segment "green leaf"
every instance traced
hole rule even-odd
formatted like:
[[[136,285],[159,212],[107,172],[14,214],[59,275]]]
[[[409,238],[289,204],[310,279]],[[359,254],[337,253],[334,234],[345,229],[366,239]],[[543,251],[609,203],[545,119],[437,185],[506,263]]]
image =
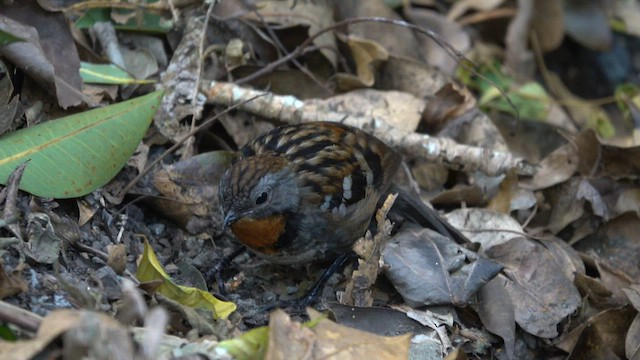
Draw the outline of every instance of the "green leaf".
[[[478,91],[480,95],[479,106],[484,110],[496,110],[516,115],[516,113],[512,106],[498,89],[499,88],[505,92],[518,110],[520,117],[533,120],[546,120],[551,107],[551,99],[542,85],[536,82],[528,82],[521,85],[513,78],[506,73],[502,71],[502,67],[497,61],[489,61],[480,66],[478,71],[484,78],[475,75],[464,68],[458,68],[458,76],[464,84]]]
[[[612,138],[616,134],[614,126],[605,111],[600,108],[594,108],[589,117],[587,123],[587,127],[593,129],[604,139],[608,139]]]
[[[173,25],[172,21],[157,14],[144,11],[141,22],[133,12],[136,10],[123,9],[119,9],[115,6],[112,8],[97,8],[91,9],[84,13],[75,23],[75,27],[79,29],[84,29],[92,27],[97,22],[103,22],[108,21],[113,22],[114,28],[119,30],[160,33],[166,33],[172,29]],[[125,24],[120,24],[112,21],[112,13],[116,13],[120,15],[132,13],[131,17]]]
[[[25,41],[25,40],[10,33],[0,30],[0,46],[3,46],[14,42]]]
[[[266,352],[268,342],[269,328],[265,326],[262,326],[248,331],[236,338],[222,341],[218,344],[218,348],[224,350],[228,353],[233,356],[234,359],[243,360],[263,359]]]
[[[85,62],[81,62],[80,74],[84,83],[107,84],[115,84],[119,85],[124,84],[145,84],[152,83],[155,81],[149,80],[137,80],[124,70],[113,64],[94,64]]]
[[[216,348],[216,352],[223,350],[237,360],[243,360],[264,359],[268,345],[270,328],[265,326],[256,328],[252,329],[235,338],[226,340],[219,342]],[[330,321],[323,315],[313,318],[309,321],[302,324],[305,327],[313,329],[315,327],[322,321]]]
[[[521,117],[533,120],[546,120],[551,107],[550,98],[543,87],[538,82],[528,82],[514,88],[515,84],[508,90],[508,94],[514,104],[518,109]],[[482,95],[478,102],[481,108],[490,108],[509,113],[515,115],[513,107],[506,100],[496,87],[489,87]]]
[[[635,107],[640,107],[640,87],[637,85],[629,83],[624,83],[617,86],[614,93],[615,100],[618,107],[622,112],[624,119],[630,123],[634,123],[631,119],[632,115],[631,110],[629,107],[630,105],[628,101],[632,102]]]
[[[0,325],[0,339],[2,339],[6,341],[16,341],[17,337],[13,331],[8,326],[4,325]]]
[[[126,163],[146,132],[164,92],[158,91],[153,93],[121,103],[73,115],[9,133],[0,137],[0,183],[4,185],[14,168],[23,162],[29,161],[20,183],[21,189],[37,196],[51,198],[69,198],[81,196],[91,192],[111,180]]]

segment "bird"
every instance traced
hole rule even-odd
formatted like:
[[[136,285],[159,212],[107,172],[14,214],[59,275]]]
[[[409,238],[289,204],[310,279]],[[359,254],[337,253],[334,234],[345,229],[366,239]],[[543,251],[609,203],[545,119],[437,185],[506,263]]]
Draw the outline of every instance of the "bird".
[[[331,260],[350,250],[355,241],[364,235],[379,204],[389,192],[401,192],[399,209],[408,214],[407,218],[434,229],[459,241],[465,242],[466,238],[421,201],[395,185],[394,181],[402,162],[402,155],[376,137],[358,128],[335,122],[307,122],[276,127],[249,142],[239,150],[238,158],[222,176],[219,185],[219,201],[224,217],[223,228],[229,228],[237,240],[258,256],[278,265],[298,265],[323,260]]]

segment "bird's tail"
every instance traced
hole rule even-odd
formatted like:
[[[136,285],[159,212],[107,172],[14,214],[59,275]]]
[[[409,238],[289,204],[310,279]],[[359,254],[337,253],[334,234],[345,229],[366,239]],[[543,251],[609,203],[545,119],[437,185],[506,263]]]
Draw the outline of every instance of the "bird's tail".
[[[413,194],[400,186],[393,184],[389,190],[389,193],[399,194],[391,210],[391,214],[396,214],[423,227],[429,228],[439,233],[452,239],[459,244],[468,244],[472,242],[457,229],[454,227],[436,211],[423,202],[417,194]]]

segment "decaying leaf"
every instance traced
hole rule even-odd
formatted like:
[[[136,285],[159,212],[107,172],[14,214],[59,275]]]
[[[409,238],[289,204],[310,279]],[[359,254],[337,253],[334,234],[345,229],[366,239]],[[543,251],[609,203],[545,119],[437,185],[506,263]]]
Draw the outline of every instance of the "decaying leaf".
[[[466,112],[472,109],[476,106],[476,102],[475,98],[465,86],[461,88],[453,83],[448,83],[436,92],[429,101],[422,114],[422,121],[418,130],[430,133],[436,133],[445,125],[450,121],[460,116]]]
[[[118,358],[127,359],[134,355],[134,345],[127,329],[109,316],[96,312],[72,310],[57,310],[48,315],[41,324],[34,339],[0,343],[0,358],[23,360],[35,358],[56,339],[62,337],[64,346],[61,350],[69,358],[88,356],[96,358]]]
[[[640,244],[637,240],[637,235],[640,230],[640,219],[633,213],[627,213],[610,221],[599,228],[596,232],[585,237],[574,245],[577,250],[589,254],[593,254],[593,264],[597,263],[604,264],[611,269],[615,269],[623,273],[630,278],[632,282],[636,282],[640,281],[640,270],[637,265],[637,260],[640,255]],[[583,261],[588,263],[591,261],[583,256]]]
[[[59,105],[65,109],[72,106],[76,106],[86,101],[81,91],[82,83],[79,73],[80,64],[78,52],[66,22],[65,16],[61,13],[47,13],[34,1],[23,1],[2,5],[2,32],[16,35],[26,41],[19,41],[0,47],[0,54],[24,71],[50,93],[56,96]]]
[[[314,348],[314,355],[318,358],[324,358],[333,356],[343,359],[362,359],[366,358],[389,359],[408,358],[409,349],[411,334],[385,337],[357,330],[342,326],[328,320],[321,320],[317,325],[312,328],[316,336],[317,342]],[[315,315],[311,314],[311,319],[318,319],[319,313]]]
[[[58,237],[48,216],[43,213],[31,213],[27,215],[29,219],[28,230],[28,242],[23,244],[23,250],[28,257],[39,263],[52,264],[58,260],[62,246],[62,240]]]
[[[483,254],[486,250],[498,245],[505,243],[524,234],[522,227],[517,221],[508,215],[480,209],[469,208],[471,209],[461,209],[453,211],[447,214],[446,218],[453,226],[461,230],[472,242],[476,242],[481,244],[480,253]]]
[[[318,31],[330,26],[333,22],[333,13],[330,5],[331,1],[297,1],[293,6],[287,1],[261,1],[258,7],[256,17],[252,12],[246,13],[247,18],[259,21],[265,21],[291,27],[301,25],[308,27],[308,35],[315,35]],[[314,44],[318,46],[319,50],[328,61],[335,67],[337,63],[336,40],[332,32],[327,32],[314,39]],[[313,17],[308,15],[313,13]]]
[[[407,303],[414,306],[434,304],[450,304],[461,305],[468,304],[480,287],[496,275],[502,267],[496,263],[461,247],[451,240],[429,229],[413,229],[404,230],[395,236],[383,251],[383,258],[386,265],[386,274]]]
[[[509,358],[514,359],[514,354],[516,331],[515,308],[506,289],[507,282],[510,281],[503,275],[499,275],[493,279],[482,287],[478,294],[478,314],[487,330],[503,338],[505,350]]]
[[[340,325],[326,319],[315,311],[311,310],[310,316],[312,320],[308,323],[302,324],[295,322],[282,310],[277,310],[271,313],[269,327],[260,327],[247,332],[238,338],[221,342],[218,347],[238,358],[260,358],[271,359],[298,358],[321,359],[325,358],[360,359],[371,357],[378,359],[408,358],[410,335],[391,336],[387,337],[365,332]]]
[[[340,39],[349,45],[356,67],[356,76],[346,73],[340,73],[336,75],[336,79],[339,89],[344,90],[355,89],[374,86],[376,71],[381,62],[387,60],[388,54],[386,50],[374,41],[357,37],[352,35],[347,37],[342,36]]]
[[[423,334],[430,334],[434,331],[415,320],[409,317],[406,312],[395,309],[374,306],[370,307],[358,307],[333,303],[329,303],[329,307],[332,317],[339,324],[360,330],[384,336],[398,335],[402,333]]]
[[[21,273],[22,272],[17,271],[7,272],[4,265],[0,261],[0,300],[17,294],[23,293],[28,291],[28,286],[26,282]]]
[[[520,181],[520,186],[533,190],[538,190],[550,187],[561,183],[569,179],[578,170],[578,156],[574,146],[571,143],[558,148],[542,160],[538,166],[538,170],[532,178],[528,179],[524,179]]]
[[[161,199],[151,199],[150,202],[158,211],[190,231],[196,233],[214,228],[219,228],[222,221],[218,206],[218,200],[217,196],[219,180],[235,154],[227,151],[219,151],[201,154],[165,167],[154,174],[153,185],[165,198]]]
[[[566,336],[561,339],[556,344],[559,348],[569,353],[569,359],[582,359],[586,358],[603,360],[607,359],[624,358],[625,352],[625,335],[637,312],[631,307],[627,306],[622,308],[604,310],[598,313],[574,329]]]
[[[485,253],[492,259],[505,266],[504,272],[506,276],[505,288],[511,299],[515,312],[516,322],[526,331],[539,337],[552,338],[558,335],[558,324],[579,308],[581,298],[571,279],[566,277],[560,265],[545,247],[538,243],[522,237],[518,237],[486,250]]]

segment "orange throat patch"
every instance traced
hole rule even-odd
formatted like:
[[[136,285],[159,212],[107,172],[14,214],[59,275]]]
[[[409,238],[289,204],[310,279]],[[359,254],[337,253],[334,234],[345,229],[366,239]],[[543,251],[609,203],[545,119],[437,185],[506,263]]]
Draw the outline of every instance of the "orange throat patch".
[[[285,217],[282,215],[276,215],[260,219],[242,218],[231,225],[231,229],[235,236],[241,243],[255,251],[267,254],[271,254],[275,252],[275,247],[280,237],[284,233],[285,225]]]

